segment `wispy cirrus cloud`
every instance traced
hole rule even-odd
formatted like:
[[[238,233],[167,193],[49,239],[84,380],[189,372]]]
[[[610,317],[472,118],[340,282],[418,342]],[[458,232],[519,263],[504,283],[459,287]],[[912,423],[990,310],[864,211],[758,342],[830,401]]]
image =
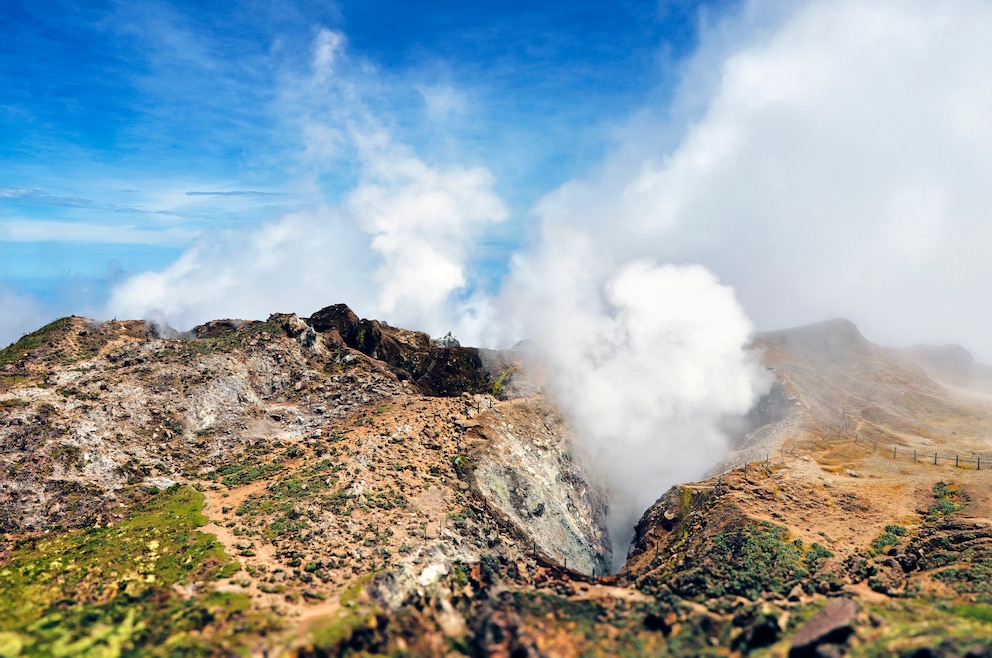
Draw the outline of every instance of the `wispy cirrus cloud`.
[[[53,221],[30,219],[0,219],[0,242],[55,242],[89,244],[95,243],[175,246],[187,244],[199,235],[200,231],[177,227],[158,229],[149,229],[127,224],[119,225]]]
[[[284,197],[288,194],[284,192],[274,192],[251,190],[210,191],[195,191],[187,191],[184,195],[194,197],[200,196],[205,197],[232,197],[255,198]]]
[[[5,186],[0,186],[0,200],[10,200],[8,202],[32,205],[54,207],[81,208],[94,208],[98,206],[96,202],[90,199],[53,194],[39,189]]]

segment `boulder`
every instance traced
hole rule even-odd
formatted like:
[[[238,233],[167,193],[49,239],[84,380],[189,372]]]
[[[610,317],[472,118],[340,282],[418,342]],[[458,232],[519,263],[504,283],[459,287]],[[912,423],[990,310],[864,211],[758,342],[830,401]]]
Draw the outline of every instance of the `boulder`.
[[[345,304],[337,304],[320,309],[307,319],[307,323],[318,333],[336,333],[342,342],[350,344],[355,329],[359,323],[359,317]],[[331,339],[331,343],[338,342]]]
[[[840,598],[831,600],[813,618],[800,628],[793,639],[789,653],[789,658],[803,658],[816,656],[821,645],[844,644],[854,631],[853,623],[860,608],[855,602],[849,599]]]

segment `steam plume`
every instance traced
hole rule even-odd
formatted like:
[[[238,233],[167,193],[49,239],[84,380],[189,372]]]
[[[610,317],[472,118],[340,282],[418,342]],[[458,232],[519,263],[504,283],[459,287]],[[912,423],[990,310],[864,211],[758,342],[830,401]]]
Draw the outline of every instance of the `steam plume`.
[[[524,312],[523,322],[535,357],[546,367],[551,393],[570,419],[589,467],[611,491],[609,525],[614,547],[614,567],[622,565],[636,520],[670,485],[700,476],[727,452],[726,439],[717,427],[724,416],[746,413],[763,390],[763,380],[752,356],[744,350],[753,330],[730,288],[721,285],[710,272],[699,266],[659,265],[650,260],[634,260],[615,267],[596,265],[602,260],[590,241],[576,235],[548,243],[537,252],[518,259],[513,304]]]

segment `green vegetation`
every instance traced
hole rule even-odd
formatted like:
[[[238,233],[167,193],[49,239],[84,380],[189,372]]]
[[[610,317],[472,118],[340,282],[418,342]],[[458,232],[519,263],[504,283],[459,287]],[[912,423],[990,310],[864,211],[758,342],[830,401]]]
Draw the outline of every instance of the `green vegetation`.
[[[463,474],[474,466],[471,459],[466,455],[460,453],[450,457],[451,464],[455,470],[459,475]]]
[[[759,522],[724,530],[713,536],[711,545],[704,558],[695,567],[676,574],[672,580],[673,589],[686,597],[706,601],[725,596],[740,596],[754,600],[767,592],[785,596],[796,583],[803,583],[820,568],[822,561],[833,556],[830,551],[817,543],[804,551],[802,540],[791,538],[785,528],[766,522]]]
[[[267,342],[275,336],[281,336],[285,333],[278,324],[265,321],[250,321],[239,326],[219,327],[214,327],[215,335],[200,337],[182,341],[183,352],[191,356],[206,355],[216,353],[228,353],[240,348],[253,346],[261,342]]]
[[[519,591],[502,595],[497,605],[520,616],[528,633],[534,637],[559,638],[562,655],[654,657],[726,655],[726,650],[715,649],[710,642],[712,637],[725,646],[730,642],[732,627],[731,618],[718,619],[710,614],[702,613],[677,601],[625,602],[618,600],[606,606],[601,601],[568,598],[542,592]]]
[[[471,508],[464,508],[460,510],[461,511],[448,513],[447,517],[450,523],[456,528],[460,530],[464,529],[467,526],[468,520],[473,518],[474,514]]]
[[[0,350],[0,366],[17,363],[34,350],[56,343],[60,336],[72,333],[74,315],[56,320],[33,332],[24,336],[15,343]],[[56,363],[66,365],[96,356],[105,343],[104,336],[98,328],[92,328],[75,334],[75,338],[72,344],[65,344],[58,346],[49,353],[49,357]]]
[[[933,488],[935,502],[930,507],[926,516],[926,521],[934,521],[942,519],[953,513],[962,509],[962,505],[958,501],[958,490],[955,486],[942,482],[938,482]]]
[[[249,602],[246,596],[217,592],[202,584],[220,577],[229,577],[239,568],[212,537],[194,529],[206,521],[201,512],[203,495],[191,488],[177,486],[159,494],[130,489],[129,515],[116,525],[17,541],[0,570],[0,656],[119,656],[214,655],[223,647],[225,652],[234,651],[251,640],[251,635],[272,629],[270,621],[248,613]],[[203,589],[187,598],[179,595],[173,586],[199,583]]]
[[[278,460],[268,464],[261,464],[255,459],[250,457],[241,461],[223,466],[214,471],[215,475],[221,476],[221,482],[228,487],[244,486],[262,478],[268,477],[284,469],[282,465]]]
[[[62,388],[58,388],[57,392],[64,397],[74,397],[81,400],[86,400],[93,401],[98,400],[100,396],[97,392],[87,391],[81,390],[75,387],[66,387]]]
[[[987,623],[992,625],[992,606],[986,605],[959,605],[951,607],[950,611],[956,616],[973,619]]]
[[[805,558],[807,568],[810,573],[814,574],[818,572],[823,561],[834,556],[835,554],[818,543],[814,542],[806,553]]]
[[[981,551],[968,549],[961,556],[961,560],[956,566],[945,568],[935,573],[934,577],[950,586],[957,594],[965,596],[978,603],[992,604],[992,550],[985,549]]]
[[[505,393],[505,389],[512,376],[517,370],[514,366],[503,371],[492,385],[491,390],[491,394],[498,399],[503,399]]]
[[[886,548],[900,544],[900,538],[904,537],[907,533],[907,529],[899,525],[887,525],[882,533],[872,544],[871,555],[878,554],[884,552]]]
[[[11,345],[0,350],[0,366],[18,362],[31,351],[40,347],[53,340],[58,333],[64,333],[71,325],[71,317],[66,317],[54,321],[31,333],[27,334]]]
[[[324,651],[320,655],[348,655],[341,651],[332,651],[340,648],[360,629],[376,629],[378,609],[373,606],[360,604],[359,600],[367,582],[375,574],[368,574],[360,578],[343,592],[340,599],[341,609],[329,616],[321,619],[312,626],[308,635],[308,639],[313,647]]]
[[[989,610],[983,606],[955,606],[950,608],[919,599],[901,599],[882,603],[866,605],[870,614],[881,622],[872,628],[861,631],[862,640],[856,654],[872,658],[886,658],[892,656],[934,655],[930,650],[939,647],[940,655],[957,656],[966,655],[970,648],[986,646],[987,638],[992,637],[992,627],[987,616]]]

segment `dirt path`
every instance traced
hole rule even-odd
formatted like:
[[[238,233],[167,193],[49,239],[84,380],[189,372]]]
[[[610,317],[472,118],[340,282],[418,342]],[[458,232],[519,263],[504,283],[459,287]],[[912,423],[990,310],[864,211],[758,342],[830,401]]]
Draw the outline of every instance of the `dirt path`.
[[[262,590],[263,582],[250,573],[263,574],[281,573],[284,567],[275,556],[275,547],[257,538],[238,536],[225,524],[236,518],[235,510],[250,498],[262,495],[270,481],[259,480],[242,487],[214,489],[212,483],[202,487],[205,499],[203,512],[210,521],[199,529],[203,532],[213,534],[224,548],[226,553],[239,561],[245,567],[228,581],[215,583],[216,588],[221,591],[237,592],[249,595],[256,607],[270,609],[291,617],[315,616],[314,611],[324,608],[329,604],[308,605],[305,599],[295,601],[276,591],[267,592]],[[242,555],[243,550],[253,551],[253,555]]]

